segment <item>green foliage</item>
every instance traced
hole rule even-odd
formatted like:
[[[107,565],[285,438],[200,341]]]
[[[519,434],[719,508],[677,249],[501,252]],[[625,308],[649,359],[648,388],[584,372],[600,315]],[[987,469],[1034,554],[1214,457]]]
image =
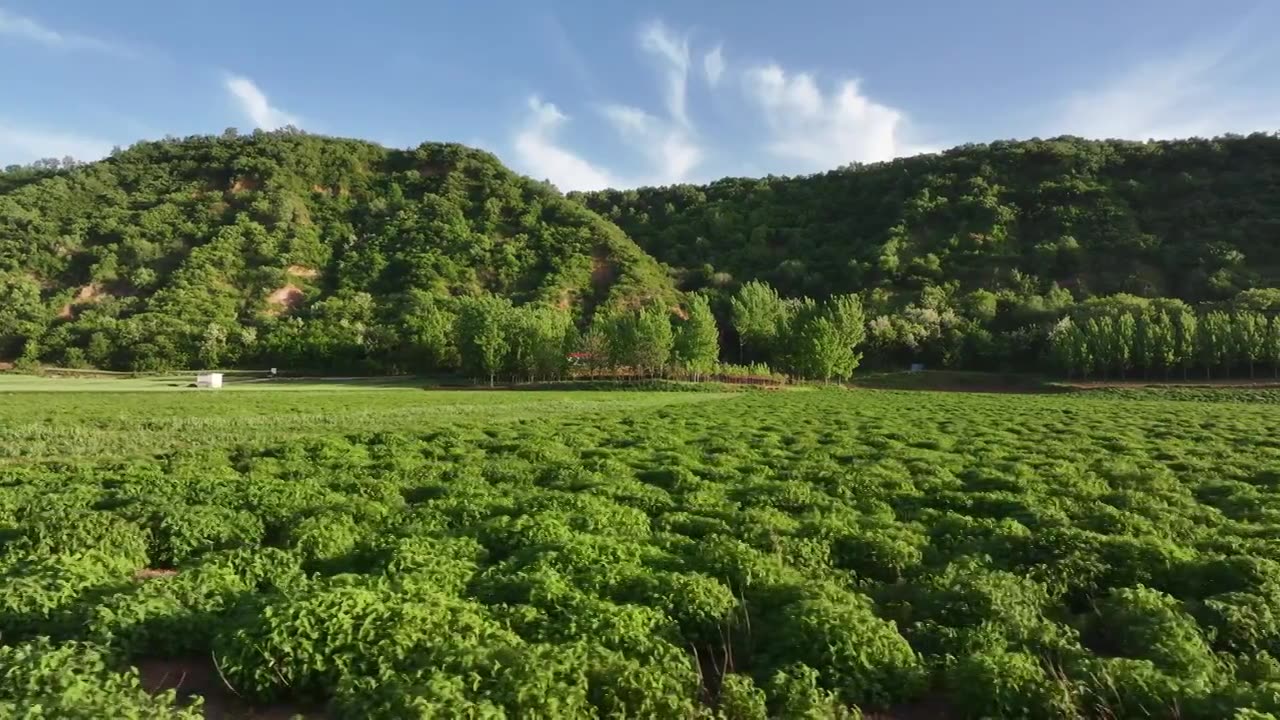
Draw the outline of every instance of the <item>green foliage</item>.
[[[786,317],[786,310],[783,302],[776,291],[765,282],[752,281],[745,284],[731,300],[733,325],[739,337],[740,348],[744,351],[748,345],[752,348],[753,354],[758,357],[774,351],[778,334]]]
[[[750,676],[738,673],[732,673],[722,676],[718,700],[718,716],[726,720],[767,720],[768,716],[766,704],[767,697],[764,691],[756,687]]]
[[[680,324],[676,335],[674,352],[677,361],[682,368],[698,378],[713,371],[718,363],[720,352],[719,331],[708,300],[703,295],[693,295],[688,302],[687,318]]]
[[[476,298],[470,298],[461,303],[457,319],[456,337],[463,367],[475,375],[488,376],[491,386],[495,376],[502,368],[511,344],[509,336],[514,316],[510,301],[489,295]]]
[[[29,719],[92,720],[108,717],[130,720],[197,720],[204,716],[199,701],[184,707],[178,706],[173,689],[153,696],[144,690],[135,671],[116,673],[112,656],[101,648],[92,644],[79,642],[56,644],[45,638],[28,643],[0,646],[0,716]]]
[[[9,393],[0,410],[5,439],[0,485],[0,714],[17,714],[42,701],[49,717],[181,717],[170,696],[141,694],[129,665],[156,658],[209,658],[247,703],[283,702],[341,717],[856,717],[891,712],[982,717],[1230,717],[1245,709],[1275,714],[1280,676],[1280,561],[1273,541],[1280,518],[1274,445],[1280,422],[1268,393],[1156,390],[1030,395],[826,389],[742,393],[424,392],[419,388],[364,390],[325,388],[222,393]]]
[[[907,305],[923,288],[955,283],[961,294],[980,288],[1002,296],[1047,293],[1055,283],[1071,287],[1081,297],[1129,292],[1149,297],[1175,296],[1190,302],[1225,300],[1238,289],[1273,287],[1280,258],[1271,233],[1280,142],[1273,133],[1156,142],[1098,141],[1067,137],[960,146],[943,152],[800,177],[728,178],[706,184],[602,191],[577,196],[589,207],[612,219],[657,260],[685,270],[686,278],[702,280],[714,273],[692,271],[705,266],[739,279],[769,281],[785,296],[815,296],[883,289]]]
[[[562,307],[583,319],[597,307],[651,298],[675,299],[662,268],[614,226],[544,184],[512,174],[490,154],[456,145],[428,143],[409,150],[391,150],[366,142],[315,136],[288,129],[281,131],[140,143],[97,163],[0,175],[0,326],[0,360],[70,364],[83,361],[96,366],[132,370],[233,366],[376,372],[452,370],[456,365],[451,329],[454,298],[494,295],[517,306],[539,302]]]

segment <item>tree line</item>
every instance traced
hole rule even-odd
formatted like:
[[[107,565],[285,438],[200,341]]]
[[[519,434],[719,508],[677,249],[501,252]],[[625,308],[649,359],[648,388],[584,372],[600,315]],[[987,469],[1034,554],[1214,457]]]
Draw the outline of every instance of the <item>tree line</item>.
[[[1216,372],[1229,377],[1233,369],[1246,368],[1250,378],[1255,377],[1257,365],[1270,365],[1274,377],[1280,378],[1280,315],[1269,317],[1260,312],[1212,310],[1199,314],[1187,309],[1171,311],[1155,308],[1115,312],[1088,317],[1064,317],[1054,327],[1049,336],[1050,353],[1056,367],[1069,377],[1126,377],[1133,372],[1140,372],[1144,378],[1160,375],[1167,379],[1176,372],[1185,380],[1192,368],[1202,369],[1207,380]]]
[[[697,381],[712,375],[747,375],[777,380],[780,370],[792,377],[827,381],[848,378],[862,358],[858,348],[864,336],[864,316],[857,296],[839,296],[820,303],[807,298],[782,300],[765,284],[745,288],[734,319],[753,324],[753,342],[770,349],[774,364],[732,365],[721,361],[721,329],[706,295],[690,294],[680,306],[670,307],[657,301],[628,307],[602,308],[581,331],[566,310],[537,304],[515,306],[507,299],[492,295],[460,299],[452,313],[439,307],[419,317],[419,341],[436,364],[456,367],[471,377],[494,383],[499,376],[524,381],[561,379],[574,370],[596,376],[665,377],[675,375]]]

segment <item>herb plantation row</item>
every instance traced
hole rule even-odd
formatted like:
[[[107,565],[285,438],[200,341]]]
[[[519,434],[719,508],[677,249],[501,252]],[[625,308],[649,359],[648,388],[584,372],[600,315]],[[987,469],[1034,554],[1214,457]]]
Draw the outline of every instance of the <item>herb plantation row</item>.
[[[1033,396],[823,390],[688,396],[593,405],[580,393],[581,412],[524,412],[505,420],[495,396],[526,404],[525,393],[481,394],[491,412],[462,412],[335,427],[285,439],[254,437],[166,453],[0,464],[0,717],[202,717],[214,700],[183,691],[149,692],[133,667],[197,659],[214,666],[217,687],[242,707],[280,707],[336,718],[808,717],[1263,718],[1280,711],[1280,417],[1267,397],[1198,395],[1167,401],[1158,394]],[[439,394],[386,392],[402,419],[405,396],[439,404]]]

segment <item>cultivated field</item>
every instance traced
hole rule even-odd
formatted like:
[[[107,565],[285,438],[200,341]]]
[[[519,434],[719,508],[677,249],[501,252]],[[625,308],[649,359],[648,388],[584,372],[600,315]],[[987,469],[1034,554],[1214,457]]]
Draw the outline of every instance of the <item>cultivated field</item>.
[[[285,717],[294,712],[334,718],[501,717],[855,717],[858,710],[879,717],[1097,717],[1262,718],[1280,708],[1280,527],[1280,417],[1270,392],[998,394],[843,390],[718,393],[427,391],[412,385],[160,392],[40,391],[42,381],[0,381],[0,717],[42,705],[45,717]]]

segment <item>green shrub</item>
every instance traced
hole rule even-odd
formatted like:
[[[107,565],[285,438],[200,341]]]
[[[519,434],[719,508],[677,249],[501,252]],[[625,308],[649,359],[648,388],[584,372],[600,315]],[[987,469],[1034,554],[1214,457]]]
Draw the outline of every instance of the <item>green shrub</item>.
[[[861,720],[862,712],[841,703],[836,694],[822,687],[818,671],[804,664],[797,664],[780,669],[772,675],[765,689],[771,716],[801,720]]]
[[[1122,589],[1099,603],[1097,616],[1086,633],[1086,639],[1094,649],[1105,650],[1106,654],[1149,660],[1156,666],[1173,674],[1187,676],[1203,676],[1215,671],[1216,661],[1196,622],[1176,599],[1158,591],[1143,587]]]
[[[0,716],[16,718],[45,718],[63,720],[99,720],[103,718],[129,718],[139,720],[198,720],[204,717],[199,699],[187,707],[179,707],[173,689],[153,695],[142,688],[136,671],[116,672],[111,654],[93,644],[76,642],[56,644],[42,638],[32,642],[0,647]]]
[[[255,547],[261,543],[265,530],[260,519],[248,512],[231,508],[207,505],[190,505],[170,509],[155,518],[152,531],[152,561],[163,567],[176,567],[213,550]]]
[[[766,692],[756,686],[749,675],[738,673],[728,673],[722,677],[717,702],[717,715],[724,720],[767,720],[768,716]]]
[[[313,583],[289,594],[271,597],[238,618],[238,628],[220,632],[216,646],[222,669],[237,690],[266,698],[288,694],[311,699],[324,699],[343,678],[371,677],[382,681],[399,673],[431,668],[448,668],[465,662],[472,653],[487,646],[517,644],[520,639],[495,623],[481,606],[421,588],[402,590],[384,581],[366,579],[360,576],[338,576]]]
[[[947,697],[968,717],[1024,718],[1030,720],[1077,717],[1076,691],[1071,682],[1064,677],[1051,675],[1036,658],[1024,653],[996,651],[990,651],[963,656],[946,673]]]
[[[252,588],[230,569],[213,565],[184,570],[176,575],[139,580],[126,590],[109,595],[88,610],[86,621],[87,637],[94,642],[114,648],[128,656],[186,656],[208,654],[215,635],[227,620],[236,603]]]
[[[869,597],[830,588],[803,590],[798,600],[785,606],[767,618],[768,627],[755,629],[763,635],[759,642],[760,651],[774,667],[784,667],[797,662],[818,669],[823,686],[832,690],[845,703],[882,705],[914,695],[924,689],[926,674],[923,663],[893,624],[876,616]]]

